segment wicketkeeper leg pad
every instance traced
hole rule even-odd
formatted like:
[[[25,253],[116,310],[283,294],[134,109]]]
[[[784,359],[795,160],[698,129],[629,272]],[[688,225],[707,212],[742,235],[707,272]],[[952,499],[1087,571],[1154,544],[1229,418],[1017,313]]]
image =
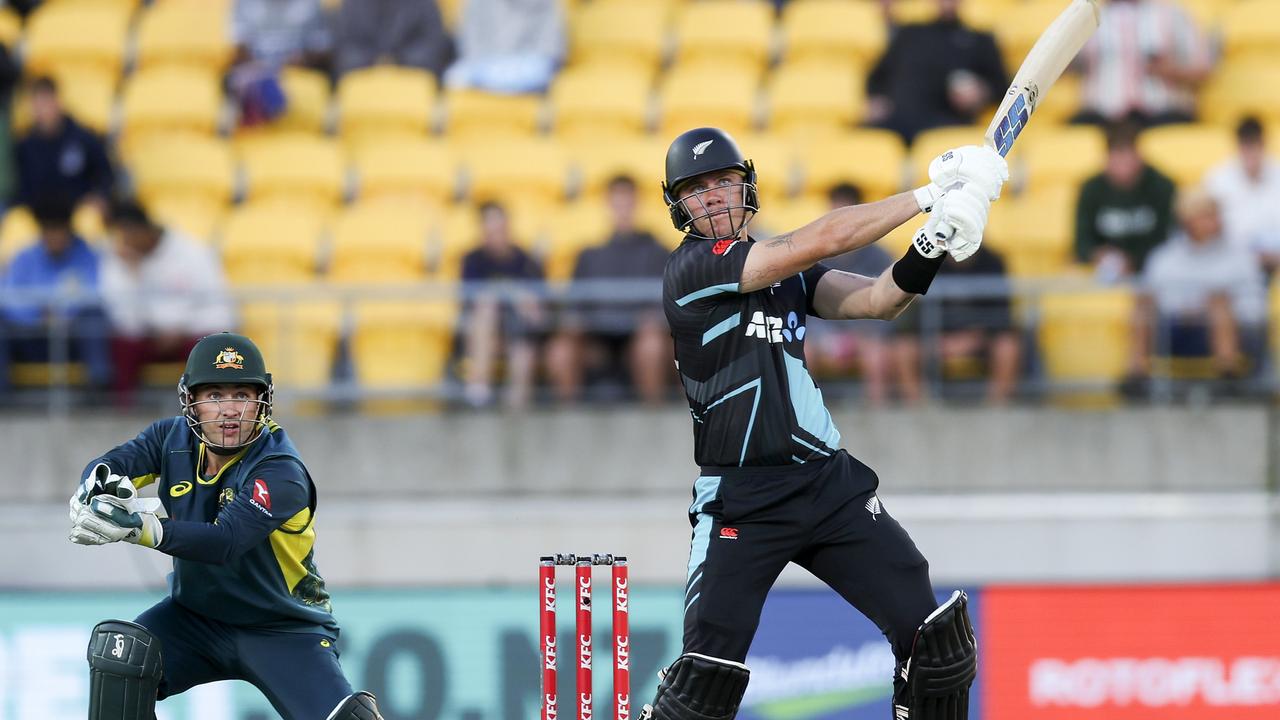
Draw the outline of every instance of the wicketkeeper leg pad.
[[[744,664],[694,653],[686,653],[678,658],[664,673],[653,704],[644,708],[640,715],[641,720],[732,720],[736,715],[749,680],[749,670]]]
[[[152,720],[163,669],[160,640],[141,625],[126,621],[108,620],[100,623],[93,629],[87,653],[91,676],[88,720]]]
[[[894,707],[896,720],[967,720],[970,688],[976,676],[977,662],[976,638],[967,609],[967,595],[962,591],[956,591],[945,603],[927,617],[916,633],[911,656],[905,666],[905,674],[901,668],[895,686]]]
[[[362,691],[353,694],[344,699],[329,716],[326,720],[384,720],[378,710],[375,697],[369,692]]]

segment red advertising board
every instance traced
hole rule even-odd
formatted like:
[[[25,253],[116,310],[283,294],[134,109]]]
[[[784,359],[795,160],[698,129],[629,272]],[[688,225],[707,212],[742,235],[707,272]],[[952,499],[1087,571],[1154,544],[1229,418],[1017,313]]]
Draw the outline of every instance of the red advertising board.
[[[1106,587],[988,587],[983,594],[981,662],[984,720],[1275,720],[1280,717],[1280,584],[1223,584],[1219,585]]]

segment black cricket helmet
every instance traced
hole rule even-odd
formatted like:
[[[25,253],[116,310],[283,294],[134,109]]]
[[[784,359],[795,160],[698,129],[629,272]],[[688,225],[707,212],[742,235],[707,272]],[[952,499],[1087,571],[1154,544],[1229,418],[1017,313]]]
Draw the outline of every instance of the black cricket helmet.
[[[266,369],[262,354],[254,342],[246,336],[228,332],[209,335],[199,340],[190,353],[178,387],[180,405],[189,427],[199,440],[214,452],[233,453],[250,444],[261,436],[268,423],[272,410],[274,389],[271,375]],[[213,419],[204,421],[199,420],[198,406],[226,402],[235,402],[235,398],[224,398],[195,401],[195,392],[198,387],[211,384],[250,385],[259,389],[257,397],[246,401],[238,419],[229,420],[220,414]],[[228,422],[249,422],[254,424],[251,432],[243,433],[237,429],[236,442],[226,443],[224,434],[217,433],[225,442],[218,442],[212,439],[205,426],[216,426]]]
[[[754,163],[745,158],[733,138],[721,129],[704,127],[690,130],[678,136],[671,144],[666,154],[665,179],[662,185],[663,195],[675,228],[696,238],[718,240],[737,236],[749,224],[759,209]],[[737,189],[736,198],[740,204],[734,206],[732,197],[728,206],[713,212],[702,202],[702,195],[710,190],[700,190],[683,199],[679,198],[681,185],[702,174],[734,168],[743,174],[742,182],[731,186]],[[738,224],[733,224],[728,232],[723,234],[703,235],[694,226],[694,221],[716,214],[729,212],[735,208],[743,208],[743,220]]]

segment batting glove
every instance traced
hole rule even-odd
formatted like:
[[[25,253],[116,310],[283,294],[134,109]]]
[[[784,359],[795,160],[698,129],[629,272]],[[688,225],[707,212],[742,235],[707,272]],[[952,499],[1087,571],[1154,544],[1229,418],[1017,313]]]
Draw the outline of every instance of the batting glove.
[[[989,200],[993,201],[999,198],[1002,186],[1009,179],[1009,170],[1006,160],[997,152],[984,146],[970,145],[949,150],[936,157],[929,165],[929,175],[931,184],[945,191],[961,184],[972,184],[980,188]]]
[[[935,205],[934,209],[925,225],[925,233],[934,244],[942,244],[950,255],[959,263],[976,253],[981,244],[990,207],[990,200],[977,186],[967,184],[944,194]]]

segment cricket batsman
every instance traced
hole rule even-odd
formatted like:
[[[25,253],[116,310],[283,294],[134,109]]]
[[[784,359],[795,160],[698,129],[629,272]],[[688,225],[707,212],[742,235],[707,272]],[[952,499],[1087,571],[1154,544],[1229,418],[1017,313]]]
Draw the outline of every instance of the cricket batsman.
[[[382,720],[372,694],[353,691],[339,664],[338,631],[324,583],[314,563],[316,488],[298,452],[282,428],[272,420],[273,382],[259,350],[249,338],[228,332],[206,336],[193,347],[177,388],[182,414],[155,422],[129,441],[91,460],[70,503],[72,542],[91,546],[126,541],[173,556],[170,594],[133,621],[105,620],[93,628],[87,652],[90,671],[89,720],[153,720],[155,703],[200,684],[238,678],[256,686],[285,720]],[[159,500],[138,498],[137,488],[156,483]]]
[[[759,209],[755,170],[729,135],[717,128],[698,128],[678,136],[667,151],[664,196],[675,228],[687,234],[664,268],[664,307],[675,343],[675,358],[692,414],[696,462],[701,468],[689,513],[693,530],[686,585],[683,653],[665,670],[654,701],[640,715],[651,720],[725,720],[735,717],[750,676],[744,663],[768,591],[789,561],[806,568],[877,625],[889,640],[897,663],[892,704],[895,720],[965,720],[976,667],[976,646],[962,591],[938,608],[923,555],[877,497],[878,475],[841,448],[841,437],[805,364],[804,345],[806,317],[893,319],[930,286],[947,252],[961,262],[978,250],[990,206],[1009,174],[1001,155],[978,145],[953,149],[932,160],[928,185],[872,203],[833,210],[799,229],[762,241],[750,236],[747,227]],[[870,244],[923,211],[930,214],[902,258],[876,278],[827,269],[820,261]]]

